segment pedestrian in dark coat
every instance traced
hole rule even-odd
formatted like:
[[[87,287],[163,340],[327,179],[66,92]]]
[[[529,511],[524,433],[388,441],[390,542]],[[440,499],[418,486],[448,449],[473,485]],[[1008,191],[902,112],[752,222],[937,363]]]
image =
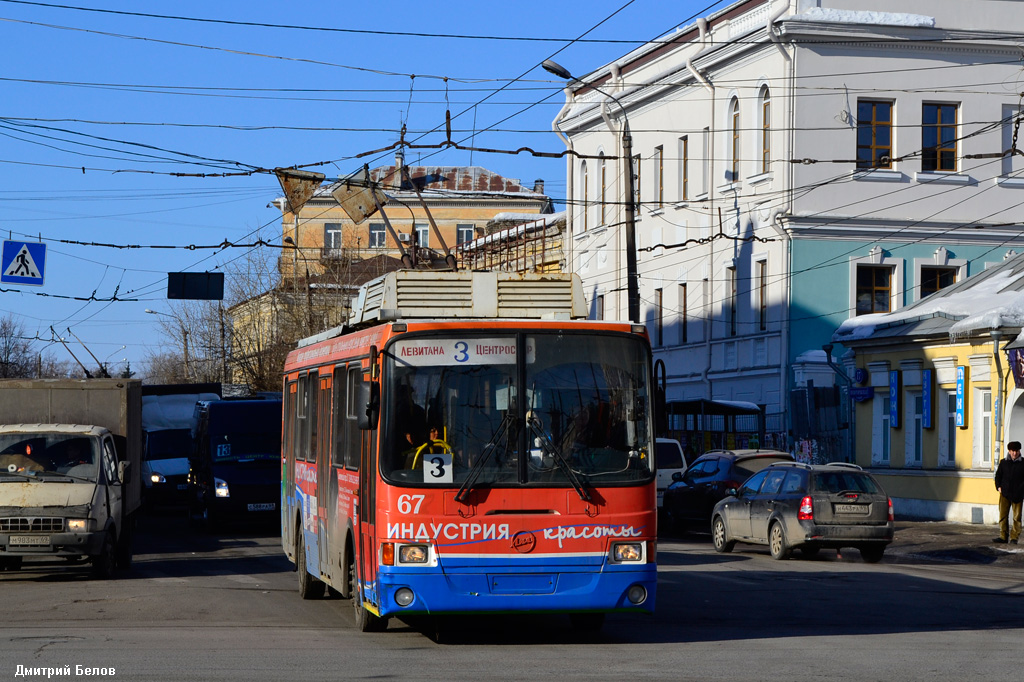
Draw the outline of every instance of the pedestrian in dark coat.
[[[1022,519],[1022,503],[1024,503],[1024,460],[1021,456],[1021,443],[1017,441],[1012,441],[1007,444],[1008,455],[1000,461],[995,474],[995,485],[1000,495],[999,500],[999,523],[1000,537],[992,540],[997,543],[1004,543],[1008,541],[1013,544],[1017,544],[1021,533]],[[1009,517],[1011,510],[1013,514],[1012,528],[1009,523]]]

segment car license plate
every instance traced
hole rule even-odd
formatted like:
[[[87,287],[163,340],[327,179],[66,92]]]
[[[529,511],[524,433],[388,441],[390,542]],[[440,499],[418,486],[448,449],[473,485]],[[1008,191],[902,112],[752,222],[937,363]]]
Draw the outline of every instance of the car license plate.
[[[188,484],[186,483],[182,483],[177,485],[177,490],[182,491],[184,491],[188,489]]]
[[[276,507],[276,503],[253,503],[248,505],[248,511],[273,511]]]
[[[48,546],[50,543],[50,536],[10,536],[9,541],[9,546]]]
[[[834,508],[836,514],[844,514],[867,515],[869,512],[869,505],[863,504],[836,504]]]

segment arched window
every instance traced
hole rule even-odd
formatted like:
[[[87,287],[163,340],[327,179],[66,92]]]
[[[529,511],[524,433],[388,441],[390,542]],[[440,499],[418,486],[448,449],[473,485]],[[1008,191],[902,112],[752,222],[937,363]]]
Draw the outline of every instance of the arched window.
[[[588,222],[589,206],[588,202],[589,192],[589,179],[586,161],[581,162],[581,199],[582,229],[585,232],[588,228]]]
[[[740,140],[740,120],[739,103],[738,98],[733,97],[729,111],[730,112],[731,152],[730,181],[734,182],[739,180]]]
[[[599,160],[599,194],[598,199],[600,203],[599,210],[599,223],[602,225],[606,224],[607,194],[607,162],[602,151]]]
[[[768,173],[771,169],[771,100],[769,88],[765,86],[761,89],[760,102],[761,130],[761,173]]]

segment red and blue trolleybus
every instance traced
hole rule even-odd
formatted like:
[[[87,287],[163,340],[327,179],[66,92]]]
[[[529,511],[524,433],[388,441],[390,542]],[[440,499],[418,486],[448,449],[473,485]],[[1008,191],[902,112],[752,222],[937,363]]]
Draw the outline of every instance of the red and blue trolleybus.
[[[361,292],[348,326],[307,339],[288,356],[285,369],[282,474],[282,545],[297,569],[302,598],[319,598],[327,587],[354,602],[357,625],[364,631],[385,629],[391,616],[514,612],[567,613],[578,628],[598,628],[609,611],[653,611],[656,586],[656,520],[651,355],[644,326],[586,319],[581,287],[576,276],[401,271],[372,282]]]

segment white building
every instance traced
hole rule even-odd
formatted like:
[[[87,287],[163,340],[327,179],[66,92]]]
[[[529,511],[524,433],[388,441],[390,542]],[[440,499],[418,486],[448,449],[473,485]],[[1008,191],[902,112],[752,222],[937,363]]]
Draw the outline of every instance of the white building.
[[[582,276],[594,317],[627,319],[625,182],[622,127],[628,116],[638,200],[635,223],[642,319],[648,326],[657,357],[666,363],[668,400],[704,398],[750,402],[779,417],[776,428],[793,428],[791,394],[798,386],[833,384],[821,349],[842,321],[856,314],[892,311],[1024,248],[1020,226],[1024,196],[1021,155],[999,156],[1012,145],[1023,75],[1017,43],[1024,27],[1020,3],[992,0],[743,0],[569,82],[566,104],[552,125],[573,152],[566,168],[570,267]]]

